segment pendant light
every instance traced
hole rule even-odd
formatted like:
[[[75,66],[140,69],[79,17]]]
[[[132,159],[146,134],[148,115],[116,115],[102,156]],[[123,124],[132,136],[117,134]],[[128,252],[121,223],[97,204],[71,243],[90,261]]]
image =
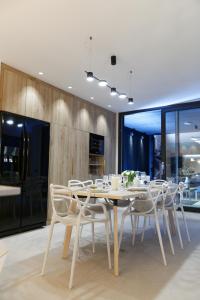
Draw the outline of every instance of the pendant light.
[[[133,72],[134,71],[130,70],[129,75],[129,93],[130,97],[128,99],[128,103],[129,105],[133,105],[134,103],[132,96],[131,98],[132,92],[132,82]]]
[[[111,86],[111,91],[110,92],[111,96],[116,96],[117,94],[116,88],[112,87]]]
[[[101,87],[106,87],[108,84],[106,80],[99,80],[98,85]]]
[[[90,43],[89,41],[89,70],[93,69],[92,68],[92,59],[93,53],[92,44],[93,38],[91,35],[89,38]],[[88,71],[87,73],[86,71],[87,77],[87,81],[91,82],[94,81],[94,76],[92,71]]]
[[[93,72],[87,72],[87,81],[92,82],[94,79]]]

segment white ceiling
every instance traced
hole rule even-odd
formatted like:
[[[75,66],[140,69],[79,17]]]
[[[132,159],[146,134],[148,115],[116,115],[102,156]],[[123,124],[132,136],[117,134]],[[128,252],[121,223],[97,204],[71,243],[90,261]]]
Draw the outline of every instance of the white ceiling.
[[[108,104],[112,104],[111,111],[123,111],[165,105],[200,98],[200,36],[199,32],[200,24],[200,1],[196,0],[120,0],[37,0],[0,0],[0,60],[35,76],[39,78],[38,71],[44,71],[42,79],[66,90],[69,84],[74,88],[70,91],[76,95],[106,108]],[[99,77],[107,80],[110,84],[115,86],[122,92],[129,93],[128,71],[134,69],[133,90],[134,106],[127,105],[127,100],[120,100],[116,98],[111,98],[107,89],[100,88],[94,83],[88,83],[85,79],[84,70],[89,68],[89,59],[88,42],[90,34],[94,37],[92,71]],[[111,66],[109,57],[113,54],[117,55],[117,66]],[[89,100],[92,95],[95,100]]]

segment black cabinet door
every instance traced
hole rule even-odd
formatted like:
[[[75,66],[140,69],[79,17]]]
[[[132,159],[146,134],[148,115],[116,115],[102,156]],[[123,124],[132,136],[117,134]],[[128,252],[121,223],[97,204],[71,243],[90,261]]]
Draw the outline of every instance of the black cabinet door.
[[[0,236],[3,236],[9,234],[9,231],[15,231],[19,229],[20,228],[20,224],[21,204],[21,196],[9,196],[5,197],[0,197]]]
[[[22,190],[23,197],[22,214],[22,226],[28,226],[46,222],[47,210],[48,183],[48,172],[49,150],[49,124],[44,122],[31,119],[25,119],[25,134],[26,138],[25,165],[24,180]]]
[[[23,174],[24,169],[23,158],[25,147],[24,131],[24,127],[23,118],[9,113],[5,113],[1,112],[0,117],[0,181],[0,185],[22,186]],[[21,221],[21,195],[17,196],[12,196],[0,197],[0,236],[4,235],[10,231],[15,231],[19,230]]]
[[[25,147],[24,124],[22,117],[7,113],[1,113],[0,117],[1,119],[1,128],[0,126],[1,136],[0,165],[0,184],[8,185],[21,186],[23,178],[24,168],[24,155]]]

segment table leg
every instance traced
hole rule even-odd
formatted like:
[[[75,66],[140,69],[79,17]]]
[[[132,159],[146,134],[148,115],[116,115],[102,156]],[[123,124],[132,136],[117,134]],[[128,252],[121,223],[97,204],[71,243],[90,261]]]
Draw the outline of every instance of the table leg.
[[[72,230],[73,226],[69,225],[67,225],[66,228],[64,240],[63,253],[62,257],[65,258],[67,258],[69,249],[70,242],[71,238]],[[72,211],[75,211],[76,209],[77,204],[76,202],[72,202],[69,209]]]
[[[67,225],[66,228],[64,240],[63,250],[63,254],[62,256],[63,258],[67,258],[68,257],[68,253],[71,237],[72,231],[72,227],[71,225]]]
[[[113,206],[114,216],[114,275],[117,276],[119,275],[119,256],[118,239],[118,209],[117,205],[115,205]]]
[[[172,234],[176,234],[176,228],[174,220],[173,211],[172,210],[168,210],[168,214],[170,226]]]

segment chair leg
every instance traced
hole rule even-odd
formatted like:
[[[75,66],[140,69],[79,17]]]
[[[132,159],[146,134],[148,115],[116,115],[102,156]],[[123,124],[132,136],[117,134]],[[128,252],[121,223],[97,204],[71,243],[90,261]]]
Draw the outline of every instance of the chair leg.
[[[165,215],[163,213],[163,234],[165,235],[166,234],[166,230],[165,226],[166,222]]]
[[[95,234],[94,227],[94,223],[91,223],[92,229],[92,252],[95,253]]]
[[[111,261],[110,246],[110,242],[109,235],[110,235],[108,222],[105,222],[105,230],[106,236],[107,248],[108,260],[108,264],[110,270],[111,268]]]
[[[120,250],[122,239],[124,227],[125,216],[122,214],[122,218],[120,228],[119,243],[119,250]]]
[[[41,275],[44,275],[46,264],[49,251],[52,237],[53,233],[54,225],[55,224],[54,221],[51,221],[50,229],[49,230],[49,234],[47,246],[44,257],[42,269]]]
[[[166,258],[164,249],[161,235],[159,222],[158,219],[157,213],[155,213],[155,218],[156,228],[158,236],[160,247],[162,255],[164,265],[167,266]]]
[[[83,225],[81,225],[80,228],[80,237],[81,239],[83,229]]]
[[[136,233],[137,229],[138,220],[138,216],[134,216],[134,223],[132,235],[132,246],[134,246]]]
[[[189,232],[187,223],[184,210],[183,206],[181,204],[180,208],[181,206],[181,210],[182,214],[185,227],[188,240],[189,243],[191,241]]]
[[[134,225],[133,222],[133,217],[131,213],[130,217],[131,221],[132,232],[133,230]]]
[[[75,264],[77,256],[78,248],[78,243],[79,237],[80,225],[76,225],[75,239],[74,243],[73,254],[72,258],[71,271],[69,283],[69,289],[71,289],[73,284],[74,272],[75,268]]]
[[[182,238],[180,230],[179,222],[178,221],[177,212],[175,208],[173,209],[174,213],[174,216],[176,224],[178,234],[180,243],[181,249],[183,249],[183,245]]]
[[[163,216],[165,220],[166,228],[170,244],[171,250],[173,255],[175,254],[174,249],[173,243],[170,230],[169,225],[167,214],[166,210],[164,210],[163,215]]]
[[[139,227],[139,218],[141,217],[137,216],[136,227],[136,231]]]
[[[146,221],[147,217],[148,216],[144,216],[144,220],[142,233],[141,238],[141,242],[143,242],[146,228],[146,223],[147,219]]]

